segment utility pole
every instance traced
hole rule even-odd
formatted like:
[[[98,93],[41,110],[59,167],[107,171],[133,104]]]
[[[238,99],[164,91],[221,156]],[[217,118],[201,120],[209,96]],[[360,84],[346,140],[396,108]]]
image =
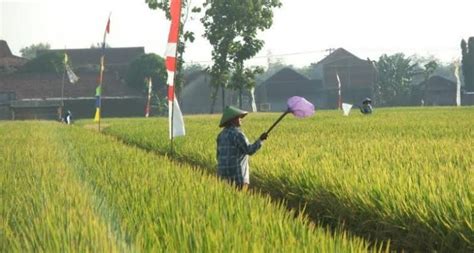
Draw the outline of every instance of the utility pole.
[[[328,53],[327,54],[326,56],[327,56],[333,53],[336,49],[334,48],[330,48],[323,50]]]

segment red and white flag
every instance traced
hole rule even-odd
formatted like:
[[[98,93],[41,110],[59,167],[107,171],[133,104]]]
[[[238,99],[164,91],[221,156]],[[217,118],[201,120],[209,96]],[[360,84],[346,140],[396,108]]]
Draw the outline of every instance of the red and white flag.
[[[177,99],[175,95],[174,86],[175,75],[176,69],[176,59],[177,47],[179,35],[179,30],[181,11],[181,0],[171,0],[170,8],[171,20],[170,32],[169,34],[167,47],[165,55],[166,57],[166,66],[168,77],[167,81],[168,87],[168,99],[169,121],[169,138],[171,139],[177,136],[184,136],[185,134],[184,122],[183,118]]]

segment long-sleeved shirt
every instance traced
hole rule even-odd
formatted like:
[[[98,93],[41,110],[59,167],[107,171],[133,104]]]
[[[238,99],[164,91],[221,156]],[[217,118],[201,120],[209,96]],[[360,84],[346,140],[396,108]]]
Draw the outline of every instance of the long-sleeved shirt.
[[[217,150],[218,172],[218,176],[223,178],[239,186],[249,183],[249,156],[255,153],[262,146],[262,142],[258,140],[251,145],[248,140],[239,127],[225,127],[217,137]]]
[[[371,114],[373,110],[372,106],[369,104],[363,104],[360,109],[362,110],[360,111],[364,114]]]

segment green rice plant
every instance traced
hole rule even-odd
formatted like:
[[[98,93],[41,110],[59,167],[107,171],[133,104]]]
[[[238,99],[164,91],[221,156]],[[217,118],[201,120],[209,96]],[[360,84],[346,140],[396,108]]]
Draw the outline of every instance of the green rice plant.
[[[188,166],[176,164],[165,157],[153,155],[136,148],[131,148],[109,137],[77,127],[66,126],[55,123],[22,122],[16,123],[0,124],[1,143],[8,143],[8,149],[1,149],[2,171],[2,196],[8,196],[1,209],[1,251],[54,251],[133,252],[137,251],[158,252],[351,252],[382,251],[382,247],[370,248],[366,241],[339,231],[330,232],[311,223],[303,216],[286,211],[282,205],[273,203],[270,199],[237,191],[233,187]]]
[[[16,123],[0,123],[0,177],[1,193],[0,216],[0,252],[64,252],[68,251],[89,252],[113,252],[118,250],[114,235],[110,233],[109,226],[100,219],[94,209],[94,199],[90,197],[91,192],[79,182],[65,161],[68,154],[59,148],[51,134],[53,125],[24,122]]]
[[[474,108],[412,108],[380,109],[372,116],[352,115],[344,118],[339,111],[319,111],[313,118],[302,120],[289,117],[274,130],[262,149],[251,160],[251,183],[261,190],[286,200],[290,205],[305,206],[308,214],[328,224],[343,224],[352,232],[381,240],[391,240],[393,246],[409,250],[465,251],[474,251],[474,193],[472,186],[474,182]],[[220,130],[217,126],[220,115],[185,117],[187,136],[175,139],[174,158],[205,166],[210,173],[215,173],[215,139]],[[105,132],[137,146],[162,153],[169,153],[168,127],[166,118],[148,119],[111,119]],[[244,117],[243,129],[251,140],[256,139],[279,115],[259,113]]]

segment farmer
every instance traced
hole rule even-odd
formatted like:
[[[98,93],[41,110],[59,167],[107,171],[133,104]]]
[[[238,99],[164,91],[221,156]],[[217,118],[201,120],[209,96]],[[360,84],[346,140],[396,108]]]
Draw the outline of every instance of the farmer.
[[[247,189],[249,182],[249,155],[252,155],[261,148],[263,141],[267,139],[268,133],[262,133],[258,140],[251,145],[245,135],[240,128],[242,122],[242,118],[246,116],[249,112],[230,106],[225,108],[222,116],[219,127],[224,127],[217,137],[217,153],[218,169],[217,173],[219,177],[235,185],[239,189]]]
[[[361,113],[365,114],[368,115],[366,114],[371,114],[373,110],[372,106],[371,105],[371,99],[367,97],[363,100],[362,105],[360,108]]]

